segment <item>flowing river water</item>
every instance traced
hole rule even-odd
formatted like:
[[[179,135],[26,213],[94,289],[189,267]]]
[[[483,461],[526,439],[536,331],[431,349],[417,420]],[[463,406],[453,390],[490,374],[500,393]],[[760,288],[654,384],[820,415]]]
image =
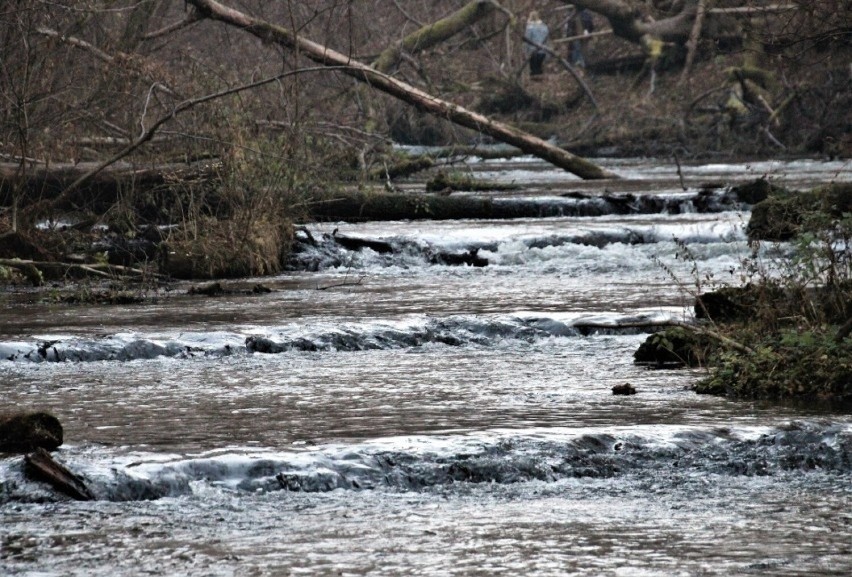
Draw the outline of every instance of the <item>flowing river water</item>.
[[[734,183],[764,176],[797,188],[851,177],[844,163],[808,161],[684,166],[685,192],[670,165],[646,160],[609,161],[631,181],[588,184],[530,159],[472,162],[467,166],[487,178],[524,184],[506,201],[564,207],[564,216],[496,221],[376,222],[309,225],[291,272],[245,283],[264,282],[271,294],[190,297],[182,284],[145,304],[121,307],[27,304],[7,295],[0,316],[2,409],[47,409],[63,421],[67,443],[55,455],[85,479],[99,500],[75,503],[23,475],[21,457],[0,458],[0,575],[559,575],[619,575],[852,575],[852,414],[827,409],[699,396],[688,390],[701,370],[652,371],[633,365],[632,354],[648,332],[618,324],[690,318],[696,276],[706,286],[740,282],[741,260],[750,254],[743,230],[750,207],[726,200],[723,188],[696,200],[701,182]],[[624,195],[618,211],[599,201],[592,216],[580,216],[576,191],[599,195],[607,187]],[[384,241],[392,250],[346,250],[331,235]],[[449,266],[433,256],[473,251],[489,266]],[[647,198],[663,199],[663,213],[631,210]],[[629,382],[639,391],[632,397],[612,396],[611,387]],[[790,248],[764,247],[760,257],[772,263],[772,251]],[[693,257],[675,258],[685,245]]]

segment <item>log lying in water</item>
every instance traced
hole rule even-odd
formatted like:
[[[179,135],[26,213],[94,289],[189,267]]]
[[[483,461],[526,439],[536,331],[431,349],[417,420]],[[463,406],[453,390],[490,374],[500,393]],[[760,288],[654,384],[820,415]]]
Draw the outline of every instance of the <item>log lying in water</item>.
[[[96,500],[96,498],[80,477],[58,462],[44,449],[39,449],[34,452],[25,456],[26,472],[36,480],[47,482],[59,491],[66,494],[76,500],[85,501]]]
[[[68,196],[60,203],[53,205],[53,209],[72,210],[81,207],[98,212],[105,210],[120,199],[122,193],[132,188],[149,191],[184,186],[188,184],[209,181],[217,177],[222,166],[215,160],[191,164],[179,163],[167,163],[152,167],[135,165],[130,163],[118,163],[90,178],[87,183]],[[97,164],[84,162],[79,164],[62,163],[49,165],[39,164],[29,168],[24,175],[20,174],[19,165],[10,163],[0,163],[0,205],[11,205],[15,190],[19,193],[22,208],[39,200],[53,200],[74,182],[93,168]]]
[[[61,424],[55,416],[45,412],[31,412],[0,416],[0,452],[22,453],[39,449],[54,450],[63,444],[63,429]]]

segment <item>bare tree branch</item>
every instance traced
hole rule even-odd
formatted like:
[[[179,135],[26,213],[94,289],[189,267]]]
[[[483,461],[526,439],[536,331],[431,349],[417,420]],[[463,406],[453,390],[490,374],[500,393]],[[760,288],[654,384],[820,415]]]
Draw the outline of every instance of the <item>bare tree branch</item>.
[[[169,113],[158,118],[151,126],[146,129],[135,139],[110,158],[102,162],[78,178],[70,184],[54,199],[32,205],[27,209],[27,214],[36,215],[48,205],[61,203],[69,197],[71,193],[92,178],[108,167],[126,157],[153,138],[156,132],[160,127],[180,114],[201,104],[268,84],[289,76],[309,72],[328,71],[330,67],[313,67],[299,69],[286,72],[254,82],[181,102]]]
[[[42,35],[58,39],[58,40],[86,51],[105,63],[112,65],[117,65],[117,58],[86,41],[75,37],[61,34],[57,31],[46,27],[39,27],[36,31]],[[177,96],[177,94],[169,88],[161,83],[156,82],[160,89],[172,96]],[[149,77],[145,73],[132,67],[127,67],[136,77]]]
[[[115,62],[115,57],[107,53],[90,43],[76,37],[63,35],[57,31],[46,27],[39,27],[35,31],[42,35],[54,38],[73,46],[83,49],[102,61],[111,64]]]
[[[197,12],[193,12],[183,20],[173,23],[153,32],[144,35],[141,39],[144,40],[152,40],[169,34],[190,26],[203,20]]]
[[[697,14],[688,40],[686,44],[688,51],[685,63],[682,72],[680,81],[684,82],[689,76],[700,39],[701,32],[704,21],[706,10],[705,0],[699,0],[697,8]]]
[[[408,20],[422,28],[425,24],[421,21],[412,16],[404,7],[402,7],[398,0],[392,0],[395,6],[403,15]]]
[[[585,179],[619,178],[617,175],[541,139],[518,129],[493,120],[453,103],[445,101],[379,71],[367,65],[354,61],[350,57],[328,47],[298,36],[290,30],[250,16],[213,0],[187,0],[206,16],[243,30],[264,40],[295,50],[301,55],[325,66],[338,67],[346,74],[379,90],[415,106],[419,109],[457,124],[477,131],[519,148],[550,163]]]
[[[551,49],[546,46],[533,41],[524,36],[523,42],[543,51],[558,61],[574,78],[583,90],[593,105],[597,111],[599,106],[587,83],[583,79],[574,66]]]
[[[473,0],[455,12],[435,22],[423,26],[383,51],[371,66],[382,72],[389,72],[397,65],[404,53],[413,54],[426,50],[454,36],[472,24],[487,16],[501,7],[493,0]]]

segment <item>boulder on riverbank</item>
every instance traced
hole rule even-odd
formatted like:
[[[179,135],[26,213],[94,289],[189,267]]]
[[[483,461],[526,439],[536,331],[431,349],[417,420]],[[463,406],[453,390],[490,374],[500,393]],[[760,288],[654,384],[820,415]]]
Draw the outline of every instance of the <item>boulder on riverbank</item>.
[[[852,183],[834,183],[808,191],[800,192],[774,188],[766,198],[754,205],[747,229],[748,239],[780,242],[791,240],[802,232],[813,231],[817,227],[823,226],[826,218],[833,219],[843,218],[844,214],[852,213]],[[810,218],[817,215],[822,218]]]
[[[669,328],[651,335],[643,342],[634,354],[634,363],[655,368],[678,368],[686,366],[693,367],[704,366],[710,354],[716,350],[717,344],[706,335],[677,326]]]
[[[45,412],[32,412],[9,415],[0,415],[0,452],[23,453],[42,448],[48,450],[54,450],[63,444],[63,428],[57,417]]]

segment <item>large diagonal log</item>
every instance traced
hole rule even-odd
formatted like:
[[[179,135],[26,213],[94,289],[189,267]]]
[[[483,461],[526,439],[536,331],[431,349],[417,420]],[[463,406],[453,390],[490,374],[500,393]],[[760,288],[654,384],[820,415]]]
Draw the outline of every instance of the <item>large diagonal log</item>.
[[[596,179],[619,178],[617,175],[545,141],[511,126],[495,121],[450,102],[440,99],[351,58],[330,48],[301,37],[283,27],[261,20],[212,0],[186,0],[204,16],[241,29],[267,42],[274,43],[293,50],[317,63],[335,68],[354,78],[426,112],[490,136],[520,149],[584,179]]]

